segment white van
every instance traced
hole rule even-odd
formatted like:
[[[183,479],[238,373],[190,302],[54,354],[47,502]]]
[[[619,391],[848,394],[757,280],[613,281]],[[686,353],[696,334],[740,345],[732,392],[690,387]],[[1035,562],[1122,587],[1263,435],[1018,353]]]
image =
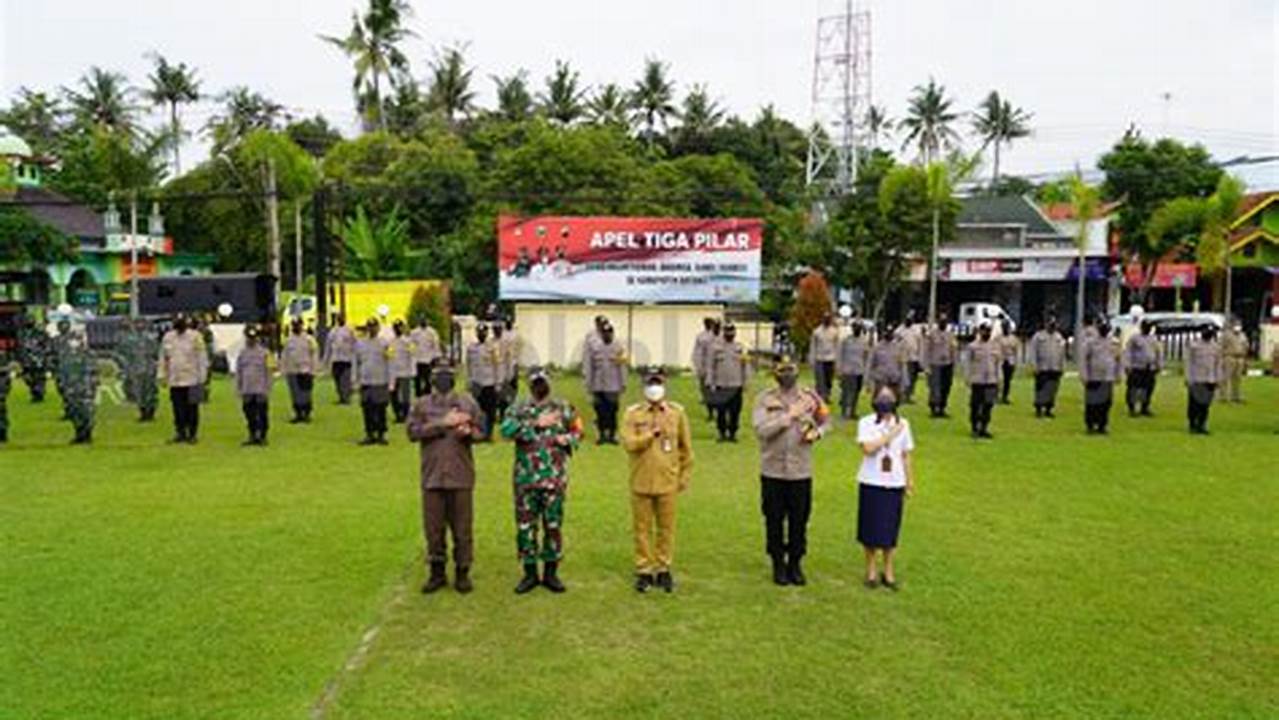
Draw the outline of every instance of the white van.
[[[962,337],[970,337],[976,334],[977,329],[982,322],[989,322],[992,327],[992,337],[997,337],[1003,334],[1002,328],[1004,320],[1009,323],[1013,333],[1016,333],[1016,323],[1002,307],[995,303],[979,302],[968,302],[960,305],[958,318],[956,320],[956,333]]]

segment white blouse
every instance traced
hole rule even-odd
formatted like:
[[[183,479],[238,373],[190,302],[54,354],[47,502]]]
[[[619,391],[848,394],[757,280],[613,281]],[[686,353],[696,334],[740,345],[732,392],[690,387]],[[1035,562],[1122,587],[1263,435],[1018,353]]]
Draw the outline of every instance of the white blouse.
[[[905,418],[896,417],[895,421],[903,426],[902,430],[894,439],[874,453],[868,454],[863,453],[863,460],[858,475],[859,483],[888,488],[904,488],[906,484],[906,476],[903,458],[904,454],[914,450],[914,442],[909,422]],[[857,441],[859,445],[880,440],[890,432],[892,419],[880,423],[876,415],[872,414],[859,419]]]

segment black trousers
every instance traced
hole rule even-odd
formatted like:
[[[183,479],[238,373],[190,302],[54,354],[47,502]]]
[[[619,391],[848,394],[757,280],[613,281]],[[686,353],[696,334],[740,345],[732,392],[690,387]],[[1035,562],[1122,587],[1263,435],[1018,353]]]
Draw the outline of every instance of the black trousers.
[[[832,361],[820,361],[814,363],[814,370],[816,390],[825,402],[829,402],[835,373],[835,363]]]
[[[1001,367],[1002,373],[1002,388],[1001,401],[1005,403],[1009,402],[1011,386],[1015,372],[1015,364],[1007,362],[1003,362]]]
[[[766,553],[773,558],[786,554],[792,561],[801,558],[806,554],[807,541],[806,536],[807,525],[811,512],[812,486],[811,479],[795,480],[785,480],[761,476],[761,507],[766,527]]]
[[[1133,369],[1128,372],[1126,388],[1126,403],[1130,412],[1134,412],[1139,409],[1143,412],[1148,412],[1151,404],[1157,376],[1155,371],[1150,369]]]
[[[1206,426],[1209,416],[1209,412],[1216,384],[1197,383],[1188,387],[1188,402],[1187,415],[1189,426],[1192,431],[1206,431]]]
[[[913,402],[914,391],[918,377],[922,369],[921,363],[917,361],[908,361],[907,366],[907,376],[905,382],[905,396],[904,400],[907,402]]]
[[[247,395],[242,398],[242,409],[247,425],[250,437],[254,439],[265,439],[269,428],[269,409],[267,395]]]
[[[46,387],[47,373],[44,369],[38,370],[23,370],[23,377],[29,388],[32,402],[37,403],[43,402]]]
[[[596,425],[600,438],[606,437],[611,438],[617,433],[617,417],[619,401],[619,394],[610,392],[594,392],[593,397],[593,403],[596,416]]]
[[[723,394],[721,401],[716,407],[716,419],[718,431],[721,437],[735,437],[738,432],[743,401],[743,388],[722,388],[718,391]]]
[[[855,416],[859,396],[862,388],[864,375],[859,374],[842,375],[840,381],[841,389],[840,404],[842,416],[847,419]]]
[[[484,416],[484,434],[486,438],[491,438],[497,418],[498,395],[497,387],[492,385],[484,386],[476,386],[472,385],[472,392]]]
[[[954,364],[944,364],[942,365],[932,365],[929,377],[929,405],[934,414],[939,414],[945,413],[953,383],[954,369]]]
[[[361,388],[361,407],[366,438],[372,438],[383,437],[387,430],[387,407],[389,403],[389,391],[384,385],[366,385]]]
[[[414,397],[421,397],[430,392],[431,376],[432,365],[428,363],[416,363],[416,373],[413,379],[413,389]]]
[[[1044,410],[1051,411],[1054,407],[1062,373],[1061,371],[1046,370],[1034,373],[1034,404],[1037,410]]]
[[[412,383],[415,378],[401,377],[395,379],[395,384],[391,396],[391,403],[396,423],[405,423],[411,408],[412,400]]]
[[[973,432],[984,432],[988,430],[992,415],[992,411],[996,398],[997,388],[995,384],[973,384],[970,388],[970,424]]]
[[[202,392],[201,386],[189,386],[187,387],[171,387],[169,393],[177,437],[184,439],[194,439],[197,435],[199,423],[199,408]]]
[[[331,367],[336,391],[340,404],[348,404],[352,393],[351,372],[351,363],[342,361],[334,361]]]

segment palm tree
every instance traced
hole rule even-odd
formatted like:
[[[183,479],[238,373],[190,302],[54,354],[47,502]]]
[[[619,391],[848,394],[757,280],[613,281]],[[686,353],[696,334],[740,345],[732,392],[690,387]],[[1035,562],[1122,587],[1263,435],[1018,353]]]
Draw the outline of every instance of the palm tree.
[[[667,128],[667,118],[679,118],[679,111],[674,105],[674,83],[667,78],[668,66],[658,60],[649,58],[646,62],[642,77],[636,83],[631,95],[631,101],[637,123],[643,127],[642,135],[650,145],[656,140],[658,123],[664,132]]]
[[[67,113],[59,97],[47,93],[34,91],[24,86],[20,87],[7,109],[0,110],[0,124],[8,128],[11,132],[27,141],[35,153],[42,154],[51,152],[63,132]]]
[[[914,93],[908,103],[907,116],[898,124],[907,132],[901,148],[915,145],[924,164],[928,165],[937,159],[942,149],[949,149],[958,145],[959,137],[952,125],[959,116],[951,110],[953,99],[946,96],[945,88],[930,78],[926,86],[915,86]]]
[[[554,73],[546,79],[546,91],[539,95],[539,103],[543,112],[552,120],[564,125],[570,125],[584,113],[583,99],[587,91],[578,87],[579,73],[571,68],[566,61],[557,60]]]
[[[1078,251],[1078,276],[1074,341],[1077,362],[1081,349],[1082,331],[1085,312],[1086,286],[1086,252],[1091,222],[1097,214],[1101,204],[1101,195],[1099,189],[1084,183],[1081,172],[1077,171],[1069,180],[1069,188],[1072,212],[1078,224],[1075,239]]]
[[[993,146],[993,165],[991,187],[995,187],[999,181],[1000,157],[1001,146],[1030,135],[1029,121],[1033,115],[1013,106],[995,91],[991,91],[979,107],[973,118],[973,128],[983,140],[982,150],[989,146]]]
[[[1218,275],[1224,273],[1225,281],[1222,302],[1222,312],[1229,316],[1231,312],[1232,294],[1231,252],[1230,243],[1233,222],[1238,215],[1243,202],[1245,187],[1241,180],[1228,174],[1223,174],[1213,195],[1207,199],[1208,207],[1203,229],[1196,250],[1197,261],[1204,274],[1214,277],[1214,286]]]
[[[598,125],[629,128],[629,119],[630,101],[625,92],[616,83],[608,83],[598,90],[591,99],[587,102],[586,113],[591,122]]]
[[[497,109],[498,116],[510,121],[521,121],[528,118],[532,111],[533,99],[527,84],[528,72],[522,69],[505,78],[497,76],[491,76],[496,85]]]
[[[104,70],[94,65],[79,81],[80,91],[64,88],[63,92],[76,120],[84,125],[93,126],[112,132],[132,136],[137,132],[136,116],[138,109],[133,102],[134,90],[128,86],[127,78],[123,74]]]
[[[871,105],[866,113],[864,124],[870,135],[872,149],[878,149],[880,135],[891,132],[895,124],[889,117],[885,108],[881,106]]]
[[[146,98],[156,105],[167,105],[169,110],[170,124],[170,131],[173,153],[174,175],[181,175],[179,150],[184,134],[179,119],[179,105],[197,102],[200,97],[199,84],[194,67],[190,68],[184,63],[170,64],[168,60],[158,53],[152,53],[151,57],[154,63],[154,71],[149,77],[152,86],[145,91]]]
[[[325,41],[337,47],[353,60],[355,72],[353,92],[366,125],[386,129],[386,123],[383,114],[381,82],[383,77],[392,83],[397,76],[407,72],[408,60],[397,44],[416,34],[402,25],[412,11],[407,0],[369,0],[368,8],[362,17],[357,13],[352,13],[352,27],[346,37],[319,36]]]
[[[283,107],[261,94],[242,86],[224,92],[219,98],[223,105],[223,111],[209,119],[206,129],[213,141],[212,155],[216,156],[233,146],[243,137],[254,130],[275,128],[283,112]]]
[[[724,119],[725,112],[709,94],[704,85],[696,85],[686,96],[682,104],[681,117],[681,124],[677,132],[677,139],[681,154],[691,154],[705,151],[710,133],[720,126]]]
[[[427,100],[429,109],[442,113],[451,126],[457,115],[468,116],[474,107],[475,92],[469,88],[474,70],[467,67],[462,49],[454,47],[437,56],[431,64],[431,79]]]

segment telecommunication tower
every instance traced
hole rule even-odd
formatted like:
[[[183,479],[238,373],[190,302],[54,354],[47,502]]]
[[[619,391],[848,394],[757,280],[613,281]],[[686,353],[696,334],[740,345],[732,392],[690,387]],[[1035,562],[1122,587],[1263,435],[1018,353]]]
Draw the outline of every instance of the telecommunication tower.
[[[858,149],[867,146],[868,134],[864,125],[866,114],[871,106],[872,72],[871,18],[868,0],[842,0],[837,8],[826,2],[819,7],[811,98],[813,121],[810,131],[806,173],[807,184],[825,197],[836,197],[851,192],[856,175]],[[827,9],[833,14],[822,14]]]

